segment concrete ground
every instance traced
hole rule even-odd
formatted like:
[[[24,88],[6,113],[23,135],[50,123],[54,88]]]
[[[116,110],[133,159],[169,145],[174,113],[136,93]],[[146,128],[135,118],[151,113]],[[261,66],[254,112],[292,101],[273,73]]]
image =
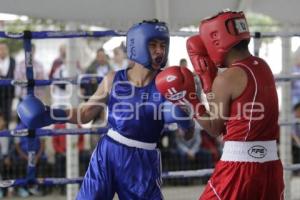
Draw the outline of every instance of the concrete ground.
[[[197,200],[199,197],[205,186],[206,185],[194,185],[192,186],[173,186],[163,187],[163,193],[166,200]],[[63,200],[67,200],[66,196],[60,195],[56,192],[52,192],[54,193],[48,195],[39,197],[35,196],[31,196],[27,198],[16,197],[10,198],[5,198],[3,199],[12,200]],[[300,185],[300,177],[296,177],[298,178],[293,178],[291,183],[292,189],[291,193],[292,197],[292,199],[290,200],[300,200],[300,189],[299,191]],[[116,198],[115,196],[114,200],[118,200],[117,196]]]
[[[203,185],[202,187],[198,186],[189,186],[185,187],[179,186],[181,187],[164,187],[163,189],[163,193],[166,200],[170,199],[175,200],[194,200],[198,199],[199,195],[201,192],[203,188]],[[32,196],[25,198],[17,197],[9,198],[5,198],[3,199],[12,200],[58,200],[65,200],[67,199],[66,196],[60,195],[57,193],[55,192],[49,195],[43,196],[37,197],[39,196]],[[118,200],[117,196],[116,198],[115,196],[114,200]]]

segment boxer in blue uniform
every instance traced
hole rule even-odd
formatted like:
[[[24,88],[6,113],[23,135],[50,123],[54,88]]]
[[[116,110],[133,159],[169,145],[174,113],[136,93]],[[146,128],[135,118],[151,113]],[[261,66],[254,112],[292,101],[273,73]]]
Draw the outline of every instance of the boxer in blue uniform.
[[[54,119],[36,97],[29,96],[18,106],[17,111],[23,122],[31,128],[35,128],[61,121],[61,117],[70,116],[67,122],[76,123],[85,123],[91,120],[103,110],[106,105],[108,109],[108,121],[110,128],[108,132],[99,142],[93,154],[87,171],[77,197],[78,200],[87,200],[91,199],[104,200],[111,200],[116,192],[120,200],[138,200],[142,199],[157,200],[164,199],[160,190],[161,180],[161,169],[160,152],[156,148],[156,144],[159,140],[165,123],[177,122],[179,126],[188,129],[192,121],[181,111],[171,103],[167,103],[157,90],[155,84],[155,78],[167,61],[169,46],[169,32],[165,23],[155,20],[151,21],[144,21],[131,27],[127,34],[127,54],[129,59],[135,63],[128,69],[110,73],[105,77],[95,93],[80,109],[62,110],[52,109],[52,114],[60,119]]]

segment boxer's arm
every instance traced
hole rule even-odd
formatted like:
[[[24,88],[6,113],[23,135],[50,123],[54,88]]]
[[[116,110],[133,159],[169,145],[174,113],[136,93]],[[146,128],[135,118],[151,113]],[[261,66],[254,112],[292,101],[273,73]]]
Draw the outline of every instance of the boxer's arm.
[[[109,73],[100,84],[98,89],[88,102],[81,104],[78,108],[70,109],[71,110],[55,108],[53,109],[48,106],[46,106],[39,99],[32,95],[28,95],[23,98],[23,101],[18,104],[17,108],[17,112],[21,120],[25,126],[32,129],[39,128],[55,123],[63,123],[68,122],[77,124],[86,123],[92,120],[106,108],[106,103],[112,83],[114,75],[114,73]]]
[[[237,67],[233,67],[228,69],[224,72],[218,75],[215,79],[212,86],[212,92],[206,96],[210,106],[210,113],[207,113],[203,116],[197,118],[197,120],[202,127],[209,133],[214,135],[218,135],[222,134],[225,129],[225,122],[228,120],[230,112],[230,107],[231,101],[235,99],[236,97],[240,96],[246,87],[247,83],[247,74],[241,69]]]
[[[92,120],[98,115],[100,116],[102,111],[103,113],[106,109],[108,97],[110,92],[115,74],[115,72],[111,71],[105,76],[103,80],[100,84],[95,93],[91,96],[87,102],[82,103],[76,108],[70,110],[66,110],[68,116],[69,115],[70,117],[69,122],[71,123],[82,124],[87,123]]]
[[[215,135],[219,135],[224,131],[225,127],[226,118],[228,118],[229,114],[229,105],[231,97],[231,94],[229,89],[228,88],[230,84],[228,83],[227,79],[221,76],[217,76],[214,81],[211,94],[209,94],[207,99],[209,104],[210,109],[210,113],[207,113],[198,118],[196,118],[200,125],[209,133]]]
[[[200,35],[197,34],[188,38],[186,45],[186,48],[192,64],[194,68],[195,72],[199,78],[201,82],[202,88],[205,94],[211,92],[212,84],[217,74],[218,70],[214,63],[213,62],[210,58],[205,47],[202,39]]]
[[[185,131],[189,131],[190,129],[194,127],[194,122],[192,118],[186,113],[177,106],[174,104],[168,101],[165,101],[163,105],[163,117],[164,121],[166,124],[177,123],[178,126]]]

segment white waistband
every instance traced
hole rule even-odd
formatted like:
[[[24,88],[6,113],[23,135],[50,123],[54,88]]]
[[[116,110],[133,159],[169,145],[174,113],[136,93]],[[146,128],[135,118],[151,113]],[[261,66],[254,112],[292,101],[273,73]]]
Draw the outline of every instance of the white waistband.
[[[127,138],[119,133],[111,129],[110,128],[107,134],[107,135],[114,140],[120,143],[130,147],[134,147],[149,150],[154,150],[156,148],[157,144],[155,143],[147,143],[131,139]]]
[[[271,140],[273,141],[251,141],[247,142],[243,141],[242,142],[238,141],[226,141],[224,145],[223,152],[221,159],[223,161],[247,162],[258,162],[262,163],[264,162],[278,160],[277,147],[276,140]]]

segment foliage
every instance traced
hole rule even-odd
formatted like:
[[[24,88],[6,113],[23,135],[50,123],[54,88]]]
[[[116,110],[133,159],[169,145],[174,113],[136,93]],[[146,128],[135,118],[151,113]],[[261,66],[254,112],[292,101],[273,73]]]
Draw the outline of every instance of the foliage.
[[[253,32],[257,31],[262,32],[274,32],[279,30],[279,24],[277,21],[270,17],[266,15],[249,12],[247,13],[246,14],[247,20],[250,27],[250,30]]]
[[[256,13],[248,12],[246,14],[248,24],[251,32],[262,32],[260,33],[267,32],[274,32],[279,31],[280,27],[278,22],[272,18],[266,15]],[[273,41],[273,39],[271,38],[265,38],[264,37],[263,42],[269,43]]]
[[[20,20],[10,21],[6,21],[4,22],[3,31],[7,32],[18,33],[22,32],[25,30],[36,31],[47,30],[56,31],[60,31],[65,30],[65,24],[61,23],[51,20],[37,19],[33,18],[29,18],[29,20],[25,21]],[[23,47],[23,42],[22,40],[10,39],[1,39],[0,41],[6,43],[10,49],[10,53],[13,55],[19,52]]]

